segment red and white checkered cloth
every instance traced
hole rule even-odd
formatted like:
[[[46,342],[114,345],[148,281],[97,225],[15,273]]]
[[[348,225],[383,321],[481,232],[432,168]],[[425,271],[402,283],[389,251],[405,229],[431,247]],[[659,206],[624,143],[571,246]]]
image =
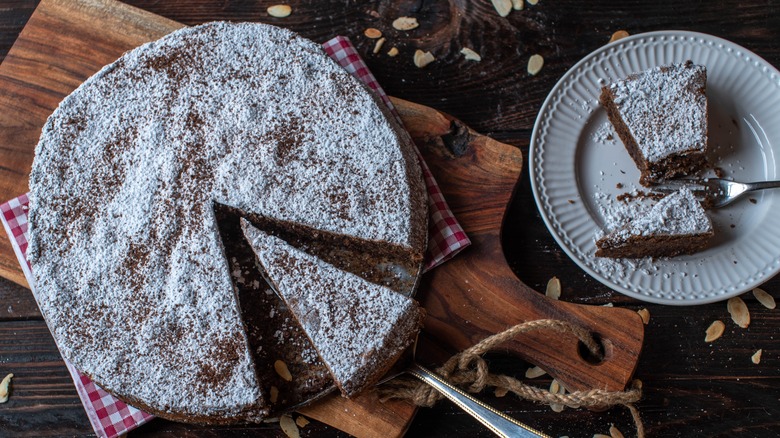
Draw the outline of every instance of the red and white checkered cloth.
[[[126,404],[105,391],[76,369],[66,360],[65,362],[73,380],[88,417],[98,437],[105,438],[113,438],[130,431],[151,420],[155,417]],[[464,248],[470,245],[470,241],[448,207],[436,182],[418,150],[418,154],[429,196],[429,239],[424,270],[429,270],[448,260]],[[35,296],[35,288],[30,266],[26,258],[28,243],[28,196],[25,194],[0,205],[0,219],[8,235],[29,285]],[[391,102],[358,54],[347,37],[337,37],[323,44],[325,51],[344,68],[375,91],[389,107],[397,119],[401,121]]]

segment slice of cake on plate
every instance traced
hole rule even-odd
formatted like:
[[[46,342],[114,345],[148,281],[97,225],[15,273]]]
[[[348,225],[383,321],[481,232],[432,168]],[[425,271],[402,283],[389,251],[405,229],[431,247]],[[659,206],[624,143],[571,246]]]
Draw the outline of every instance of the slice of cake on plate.
[[[695,253],[705,248],[713,234],[712,223],[700,203],[686,187],[663,198],[650,208],[647,214],[636,217],[625,225],[610,232],[596,242],[597,250],[595,256],[617,258],[667,257]]]
[[[331,373],[337,386],[345,397],[349,397],[374,384],[383,376],[406,348],[413,343],[420,328],[423,312],[415,301],[388,288],[369,282],[358,276],[339,269],[314,256],[300,250],[281,239],[263,232],[242,219],[242,226],[245,236],[255,252],[266,277],[300,324]]]
[[[632,75],[625,79],[603,87],[599,100],[606,109],[608,117],[632,158],[641,172],[641,184],[648,186],[665,179],[698,173],[707,165],[707,130],[706,67],[688,62],[657,67]]]

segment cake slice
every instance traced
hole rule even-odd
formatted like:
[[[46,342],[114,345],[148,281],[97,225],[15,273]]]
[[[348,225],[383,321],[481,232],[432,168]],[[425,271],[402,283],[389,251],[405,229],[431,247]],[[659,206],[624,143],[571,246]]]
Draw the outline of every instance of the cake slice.
[[[704,249],[714,233],[711,221],[699,202],[686,187],[663,198],[650,208],[646,214],[637,217],[623,226],[607,234],[596,242],[596,257],[624,258],[660,257],[694,253]]]
[[[345,397],[349,397],[374,384],[384,375],[401,354],[414,340],[421,326],[423,312],[414,300],[377,284],[371,283],[356,275],[339,269],[310,254],[303,252],[281,239],[261,231],[242,218],[242,228],[271,286],[284,301],[303,329],[332,375],[336,385]]]
[[[632,158],[641,172],[640,182],[647,187],[664,179],[697,173],[706,166],[707,132],[706,67],[688,62],[653,68],[603,87],[599,100],[606,109],[608,117]]]

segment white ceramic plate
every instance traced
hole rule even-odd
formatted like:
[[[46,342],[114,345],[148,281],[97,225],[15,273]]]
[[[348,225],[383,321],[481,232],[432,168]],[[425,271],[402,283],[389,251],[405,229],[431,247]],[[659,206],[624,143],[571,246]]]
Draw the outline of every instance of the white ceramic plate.
[[[780,151],[780,73],[767,62],[748,50],[720,38],[698,33],[681,31],[661,31],[631,36],[600,48],[572,67],[555,86],[543,105],[534,127],[529,157],[532,186],[537,205],[548,228],[560,245],[575,262],[596,279],[615,290],[644,301],[682,305],[699,304],[722,300],[745,292],[767,280],[780,270],[780,193],[771,190],[752,194],[755,204],[747,199],[711,213],[716,236],[708,249],[695,255],[653,260],[614,260],[595,257],[595,236],[605,222],[596,195],[602,193],[612,197],[638,187],[639,172],[617,136],[611,141],[605,139],[605,131],[614,132],[598,99],[603,81],[610,82],[652,67],[689,60],[708,67],[707,93],[709,112],[709,143],[714,163],[737,181],[778,180],[777,158]]]

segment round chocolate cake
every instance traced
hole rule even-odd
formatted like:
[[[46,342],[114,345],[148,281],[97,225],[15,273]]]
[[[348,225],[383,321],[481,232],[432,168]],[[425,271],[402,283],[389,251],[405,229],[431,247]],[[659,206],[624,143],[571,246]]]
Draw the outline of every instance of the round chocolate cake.
[[[217,203],[259,223],[365,250],[421,260],[425,245],[426,225],[425,191],[411,141],[373,93],[327,57],[319,45],[284,29],[258,24],[212,23],[182,30],[135,49],[95,74],[63,101],[44,126],[30,177],[30,246],[28,250],[40,306],[64,357],[110,392],[151,413],[178,420],[205,422],[258,421],[268,413],[268,398],[256,372],[214,212]]]

